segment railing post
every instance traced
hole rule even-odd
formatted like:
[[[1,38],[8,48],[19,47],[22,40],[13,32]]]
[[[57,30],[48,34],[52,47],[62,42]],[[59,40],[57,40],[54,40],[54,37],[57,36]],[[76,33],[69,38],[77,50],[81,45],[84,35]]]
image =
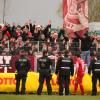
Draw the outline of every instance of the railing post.
[[[10,42],[8,40],[7,44],[8,42],[8,47],[10,50]]]
[[[4,66],[4,73],[7,73],[7,66]]]
[[[38,40],[38,42],[38,53],[39,51],[39,46],[40,44]]]

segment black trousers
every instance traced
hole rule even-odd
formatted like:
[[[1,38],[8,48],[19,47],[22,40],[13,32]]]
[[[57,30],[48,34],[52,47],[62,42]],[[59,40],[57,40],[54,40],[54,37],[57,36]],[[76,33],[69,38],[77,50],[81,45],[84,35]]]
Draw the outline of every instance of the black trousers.
[[[18,75],[16,77],[16,94],[19,94],[19,90],[20,84],[21,86],[21,93],[24,94],[25,94],[25,88],[26,80],[26,76],[22,76]],[[22,79],[22,83],[21,85],[20,82]]]
[[[98,74],[93,74],[92,77],[92,94],[96,95],[97,91],[97,80],[99,80],[100,82],[100,75]]]
[[[44,80],[46,79],[46,82],[48,95],[51,95],[52,93],[52,88],[50,83],[51,77],[52,76],[47,74],[45,75],[40,74],[39,77],[39,86],[37,92],[38,95],[42,95],[41,94],[43,87]]]
[[[65,95],[68,95],[69,93],[69,86],[70,80],[70,76],[59,76],[58,80],[59,84],[59,95],[63,95],[64,87],[65,89]]]

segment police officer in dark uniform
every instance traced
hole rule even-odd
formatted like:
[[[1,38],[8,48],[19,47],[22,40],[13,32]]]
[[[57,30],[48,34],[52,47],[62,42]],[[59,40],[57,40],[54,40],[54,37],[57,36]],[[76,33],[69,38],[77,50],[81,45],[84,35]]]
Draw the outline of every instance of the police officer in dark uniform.
[[[21,94],[25,94],[25,85],[28,71],[29,71],[31,66],[30,63],[30,62],[26,56],[26,51],[22,50],[20,52],[20,58],[16,61],[15,65],[17,73],[15,74],[16,82],[16,94],[19,94],[20,80],[22,80]]]
[[[96,95],[97,93],[97,89],[96,84],[97,86],[97,81],[98,79],[100,84],[100,53],[98,52],[97,54],[95,51],[93,58],[93,59],[90,64],[88,71],[89,74],[91,74],[91,70],[93,75],[92,76],[92,95]]]
[[[69,95],[69,90],[70,76],[71,74],[73,77],[74,71],[74,65],[72,60],[68,55],[69,52],[67,51],[66,50],[63,58],[63,56],[58,58],[57,64],[56,67],[56,72],[55,72],[58,76],[59,91],[59,95],[63,95],[63,90],[65,87],[65,95]]]
[[[39,86],[37,92],[38,95],[41,95],[42,90],[44,81],[46,78],[46,82],[48,95],[51,95],[52,93],[52,88],[50,82],[51,78],[52,78],[51,74],[51,70],[50,66],[52,65],[52,61],[48,58],[47,53],[47,52],[45,49],[43,52],[43,56],[38,59],[38,63],[39,77]]]

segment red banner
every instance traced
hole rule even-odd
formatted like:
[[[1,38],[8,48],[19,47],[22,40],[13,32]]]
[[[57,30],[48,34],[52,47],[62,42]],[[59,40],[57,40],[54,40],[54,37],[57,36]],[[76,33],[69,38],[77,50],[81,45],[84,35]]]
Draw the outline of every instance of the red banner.
[[[88,27],[88,0],[63,0],[63,14],[64,22],[64,26],[68,33],[70,33],[70,37],[71,36],[75,35],[72,33],[77,32],[81,35],[82,35],[86,32],[84,31],[87,31]]]
[[[11,73],[11,72],[15,72],[15,64],[16,60],[18,60],[20,56],[19,55],[16,55],[12,56],[0,56],[0,72],[5,72],[5,67],[7,67],[6,71],[7,70],[6,72]],[[32,55],[28,55],[29,61],[30,59],[31,67],[31,71],[32,71],[36,70],[34,69],[35,63],[34,65],[35,60],[34,62],[35,57]]]

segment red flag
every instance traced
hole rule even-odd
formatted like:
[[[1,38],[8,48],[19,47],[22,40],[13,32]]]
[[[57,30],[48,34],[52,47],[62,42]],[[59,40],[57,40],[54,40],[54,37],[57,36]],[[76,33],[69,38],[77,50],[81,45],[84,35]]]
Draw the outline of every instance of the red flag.
[[[64,28],[68,31],[66,32],[70,33],[70,36],[72,37],[75,35],[72,33],[77,32],[81,35],[83,35],[86,31],[88,27],[88,0],[63,0],[63,12],[64,24]]]

